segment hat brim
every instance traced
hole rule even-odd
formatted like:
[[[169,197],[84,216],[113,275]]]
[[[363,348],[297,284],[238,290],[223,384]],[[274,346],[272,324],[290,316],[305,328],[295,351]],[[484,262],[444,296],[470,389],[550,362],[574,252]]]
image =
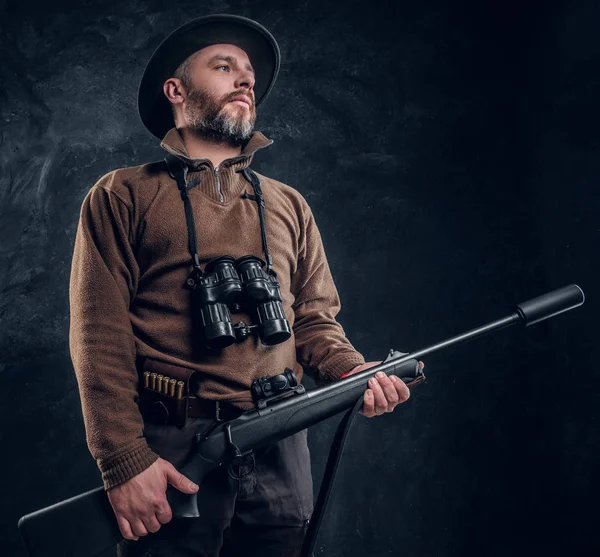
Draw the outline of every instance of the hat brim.
[[[158,46],[147,65],[141,79],[138,94],[138,108],[141,120],[147,129],[157,138],[162,139],[168,130],[174,126],[171,104],[165,96],[163,90],[164,83],[187,57],[199,50],[213,44],[234,44],[246,52],[255,71],[254,91],[256,108],[263,102],[272,88],[278,75],[280,64],[280,51],[276,40],[268,30],[258,23],[250,19],[235,15],[225,14],[214,14],[195,19],[185,24],[174,31]]]

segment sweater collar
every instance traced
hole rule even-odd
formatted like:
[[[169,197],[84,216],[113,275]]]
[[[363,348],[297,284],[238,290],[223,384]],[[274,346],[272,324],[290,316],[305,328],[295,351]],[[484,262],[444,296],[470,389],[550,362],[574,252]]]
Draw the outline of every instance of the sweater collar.
[[[160,145],[163,149],[179,158],[189,166],[191,170],[200,170],[205,166],[212,167],[212,162],[207,158],[191,158],[188,153],[179,130],[174,126],[165,135]],[[273,140],[269,139],[259,131],[254,131],[242,150],[240,155],[223,160],[219,167],[235,165],[235,170],[238,171],[249,166],[252,161],[255,152],[272,144]]]
[[[218,173],[208,158],[190,158],[181,135],[176,127],[172,127],[164,137],[161,143],[161,147],[182,161],[188,166],[188,178],[190,182],[198,178],[197,185],[190,190],[199,192],[219,203],[226,204],[239,197],[242,192],[248,185],[247,181],[239,174],[241,170],[248,167],[251,163],[255,152],[272,144],[273,140],[268,139],[260,131],[255,131],[243,148],[240,154],[222,161],[218,166]]]

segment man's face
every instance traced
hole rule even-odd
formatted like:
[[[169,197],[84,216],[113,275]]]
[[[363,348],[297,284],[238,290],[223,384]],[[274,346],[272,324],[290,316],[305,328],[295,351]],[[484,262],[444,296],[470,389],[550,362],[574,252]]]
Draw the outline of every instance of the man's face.
[[[190,82],[182,107],[187,126],[201,136],[212,141],[229,144],[237,146],[248,140],[253,130],[256,118],[254,90],[254,71],[246,52],[234,45],[228,44],[217,44],[202,49],[196,53],[190,64]],[[237,96],[242,100],[234,100]]]

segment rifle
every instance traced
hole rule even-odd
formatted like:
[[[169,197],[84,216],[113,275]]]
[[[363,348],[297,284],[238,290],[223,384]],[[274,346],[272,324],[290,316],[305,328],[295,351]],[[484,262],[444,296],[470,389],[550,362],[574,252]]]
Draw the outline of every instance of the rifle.
[[[222,423],[197,440],[195,449],[179,470],[198,485],[209,472],[265,446],[283,439],[341,412],[356,407],[368,385],[368,380],[380,371],[398,376],[410,387],[425,379],[417,359],[452,346],[519,323],[528,326],[582,305],[585,299],[583,291],[576,285],[569,285],[518,305],[510,315],[407,355],[392,351],[387,359],[380,364],[332,384],[307,391],[301,388],[285,398],[261,408],[249,410],[233,420]],[[122,538],[113,510],[103,486],[21,517],[18,526],[29,557],[50,557],[56,555],[67,557],[95,557],[115,546]],[[199,517],[197,497],[202,495],[202,487],[196,494],[187,495],[168,485],[167,498],[173,512],[173,517]]]

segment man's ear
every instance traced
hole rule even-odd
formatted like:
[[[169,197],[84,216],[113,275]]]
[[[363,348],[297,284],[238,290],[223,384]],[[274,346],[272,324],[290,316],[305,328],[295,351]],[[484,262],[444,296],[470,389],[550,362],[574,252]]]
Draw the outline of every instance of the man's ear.
[[[181,113],[181,108],[185,100],[186,91],[180,79],[176,78],[168,78],[163,85],[163,91],[170,104],[174,125],[179,128],[179,117],[178,113]]]
[[[167,79],[163,85],[163,91],[168,100],[174,105],[184,103],[186,94],[184,86],[182,84],[180,79],[172,77],[172,78]]]

